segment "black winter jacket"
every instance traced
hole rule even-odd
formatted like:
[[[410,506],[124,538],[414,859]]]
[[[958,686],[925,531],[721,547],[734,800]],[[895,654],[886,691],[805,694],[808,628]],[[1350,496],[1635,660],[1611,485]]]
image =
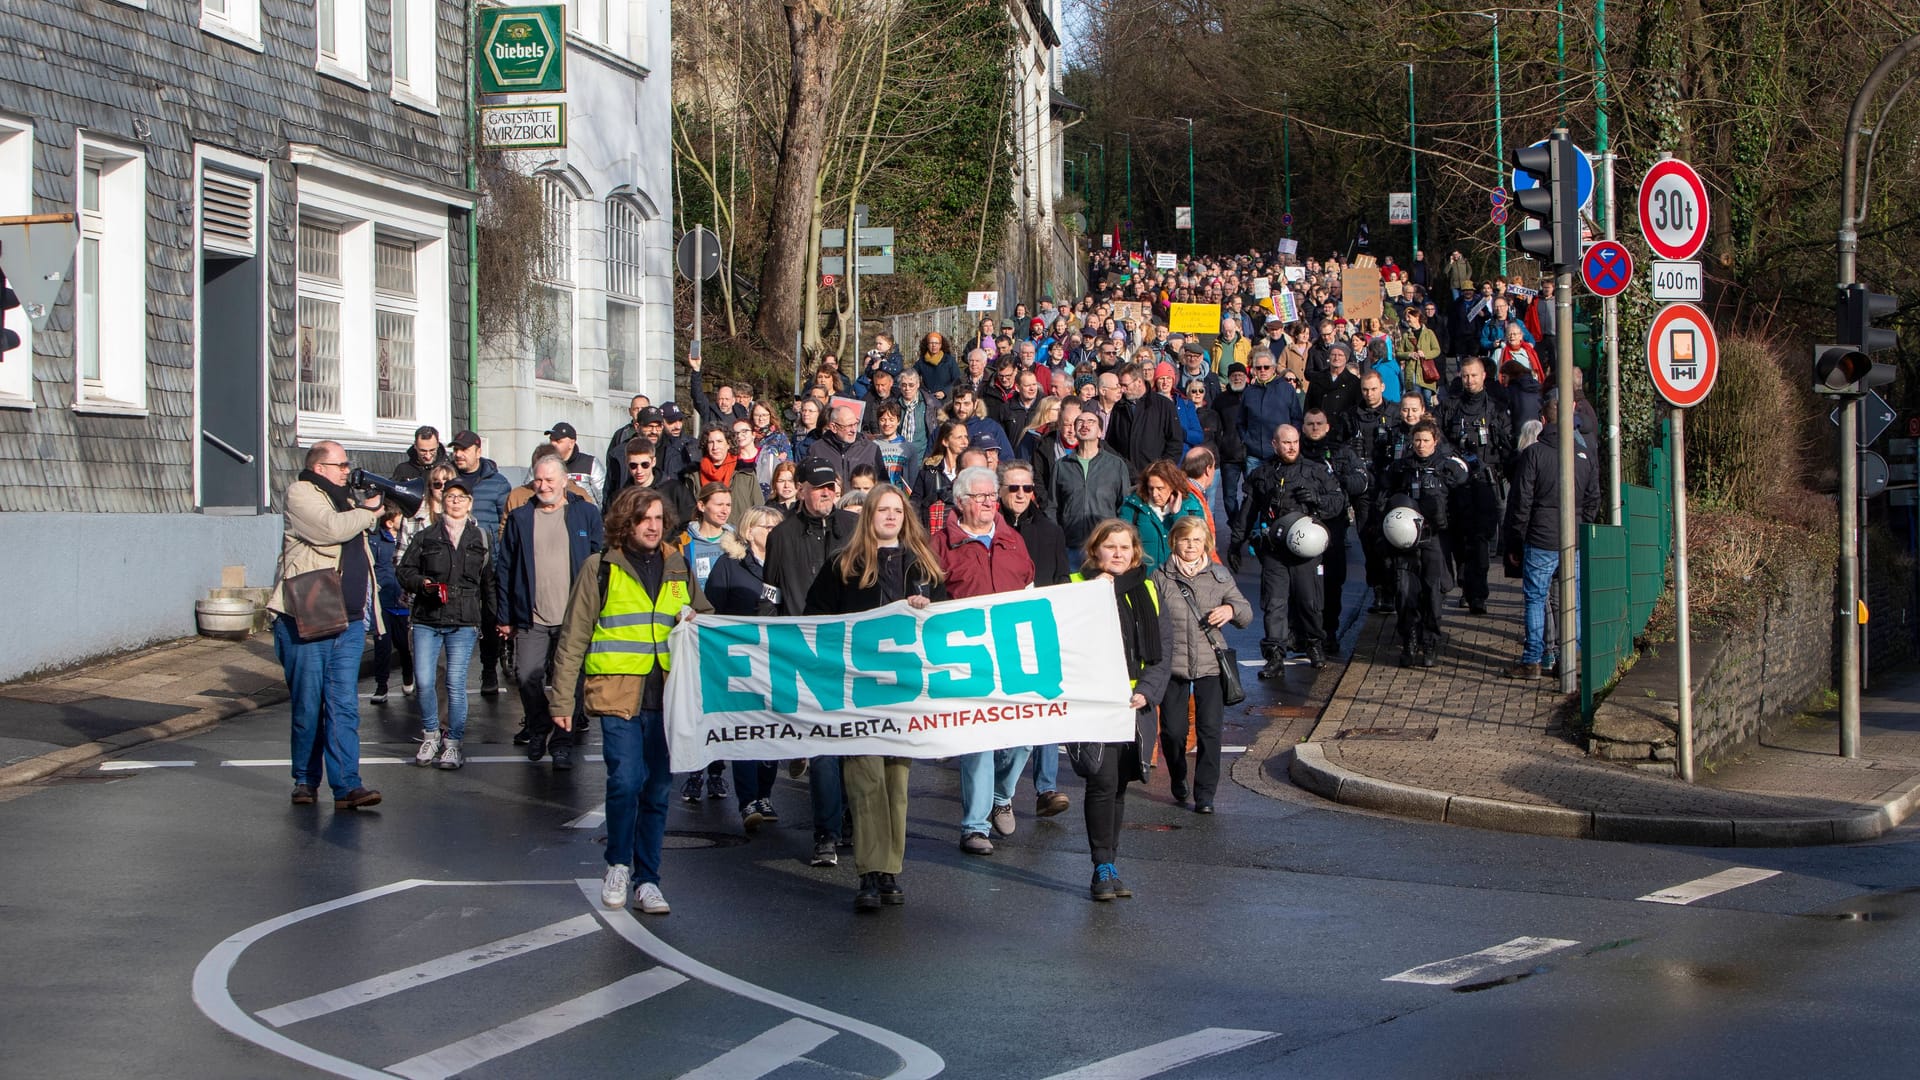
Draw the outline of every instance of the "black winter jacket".
[[[872,610],[914,595],[924,595],[934,602],[947,599],[944,585],[932,581],[931,576],[904,547],[880,550],[883,567],[874,585],[862,588],[857,579],[848,580],[842,576],[836,562],[831,560],[823,566],[808,591],[806,606],[808,614],[817,615],[848,614]]]
[[[402,556],[396,573],[401,587],[412,596],[412,620],[414,625],[446,628],[471,626],[482,627],[483,617],[489,617],[497,586],[490,534],[470,517],[455,547],[443,523],[436,522],[415,536]],[[448,598],[442,602],[437,589],[428,589],[429,584],[445,584]]]
[[[845,544],[858,522],[858,515],[848,510],[836,510],[826,518],[814,518],[803,511],[785,519],[769,533],[763,579],[766,586],[759,603],[759,616],[807,615],[806,602],[809,590],[829,555]]]
[[[1001,515],[1021,535],[1034,566],[1034,583],[1037,588],[1067,582],[1074,564],[1068,553],[1064,530],[1042,513],[1037,499],[1024,513],[1016,516],[1008,516],[1003,506]]]
[[[1528,547],[1556,550],[1560,548],[1559,522],[1560,484],[1559,448],[1560,434],[1557,426],[1544,429],[1538,440],[1517,456],[1506,511],[1504,527],[1510,545],[1517,543]],[[1600,518],[1601,497],[1595,464],[1585,448],[1575,448],[1576,519],[1583,523],[1596,523]]]

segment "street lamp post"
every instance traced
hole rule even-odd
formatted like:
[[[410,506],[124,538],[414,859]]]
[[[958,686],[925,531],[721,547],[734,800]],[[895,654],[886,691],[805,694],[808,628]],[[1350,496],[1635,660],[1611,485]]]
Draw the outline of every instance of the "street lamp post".
[[[1410,199],[1412,248],[1417,251],[1420,246],[1418,227],[1417,121],[1415,99],[1414,64],[1406,63],[1408,82],[1410,181],[1411,186]]]
[[[1290,239],[1293,235],[1291,204],[1290,128],[1290,115],[1283,111],[1283,211],[1286,221],[1286,234]],[[1283,110],[1287,104],[1287,96],[1283,94]]]
[[[1183,117],[1173,117],[1172,119],[1184,122],[1188,128],[1189,220],[1189,253],[1192,258],[1197,252],[1197,207],[1195,203],[1194,166],[1194,119]]]
[[[1131,132],[1119,131],[1113,133],[1126,138],[1124,215],[1121,225],[1122,248],[1128,247],[1127,241],[1133,215],[1132,206],[1131,162]]]
[[[1496,177],[1495,188],[1504,188],[1504,137],[1500,45],[1500,23],[1498,12],[1469,12],[1465,14],[1488,19],[1492,25],[1492,55],[1496,146],[1494,154]],[[1507,224],[1503,221],[1499,226],[1499,270],[1503,276],[1507,273],[1508,245]]]

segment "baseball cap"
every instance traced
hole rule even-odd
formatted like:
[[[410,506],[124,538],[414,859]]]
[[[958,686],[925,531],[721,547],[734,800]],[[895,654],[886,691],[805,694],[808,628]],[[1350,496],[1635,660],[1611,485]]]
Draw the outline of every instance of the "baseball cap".
[[[637,416],[637,423],[641,425],[652,423],[665,423],[664,409],[649,406],[641,409]]]
[[[816,487],[839,483],[840,479],[839,474],[829,462],[817,456],[810,456],[800,464],[797,478],[800,483]]]
[[[578,440],[577,432],[571,424],[565,422],[561,422],[553,425],[545,434],[549,440],[563,438]]]
[[[461,430],[451,439],[449,445],[456,448],[465,449],[481,446],[481,438],[471,430]]]
[[[1277,314],[1270,314],[1264,319],[1264,324],[1270,325],[1284,322]]]
[[[998,437],[992,431],[984,431],[972,438],[969,443],[969,449],[986,451],[990,450],[1002,453],[1006,452],[1006,448],[1002,446]]]
[[[675,403],[669,402],[657,410],[664,422],[677,422],[685,419],[685,412]]]
[[[445,482],[443,490],[459,489],[472,496],[474,490],[474,480],[463,474],[459,474]]]

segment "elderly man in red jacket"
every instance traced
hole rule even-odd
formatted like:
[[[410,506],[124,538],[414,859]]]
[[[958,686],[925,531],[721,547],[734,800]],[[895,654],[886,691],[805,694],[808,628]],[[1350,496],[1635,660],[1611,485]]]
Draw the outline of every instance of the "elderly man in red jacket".
[[[952,488],[955,507],[934,539],[935,554],[946,574],[948,595],[956,599],[1027,589],[1035,583],[1034,563],[1020,534],[999,516],[999,479],[993,470],[984,467],[969,467],[956,474]],[[1016,831],[1011,799],[1032,748],[1023,746],[959,756],[957,761],[961,777],[962,825],[961,851],[975,855],[990,855],[994,851],[988,829],[1003,837]]]

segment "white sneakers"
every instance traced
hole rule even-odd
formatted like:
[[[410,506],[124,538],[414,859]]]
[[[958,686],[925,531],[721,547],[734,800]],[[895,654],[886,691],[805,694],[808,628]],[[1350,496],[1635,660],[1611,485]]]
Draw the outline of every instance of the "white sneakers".
[[[461,747],[461,741],[454,739],[445,739],[443,743],[440,755],[436,764],[439,769],[446,770],[455,770],[461,768],[464,763]]]
[[[604,906],[611,909],[619,909],[627,903],[632,871],[629,865],[609,866],[603,881],[601,897]],[[633,891],[632,900],[633,906],[646,914],[663,915],[670,913],[670,906],[656,883],[648,882],[640,885]]]
[[[650,882],[640,884],[634,895],[633,904],[645,914],[662,915],[670,913],[670,907],[657,884]]]
[[[413,763],[419,767],[428,767],[434,762],[441,750],[441,740],[439,734],[435,731],[424,735],[417,750]]]
[[[631,878],[631,867],[626,864],[609,866],[603,881],[601,897],[603,905],[610,909],[619,909],[624,907],[627,901]],[[656,887],[655,894],[659,895]]]

